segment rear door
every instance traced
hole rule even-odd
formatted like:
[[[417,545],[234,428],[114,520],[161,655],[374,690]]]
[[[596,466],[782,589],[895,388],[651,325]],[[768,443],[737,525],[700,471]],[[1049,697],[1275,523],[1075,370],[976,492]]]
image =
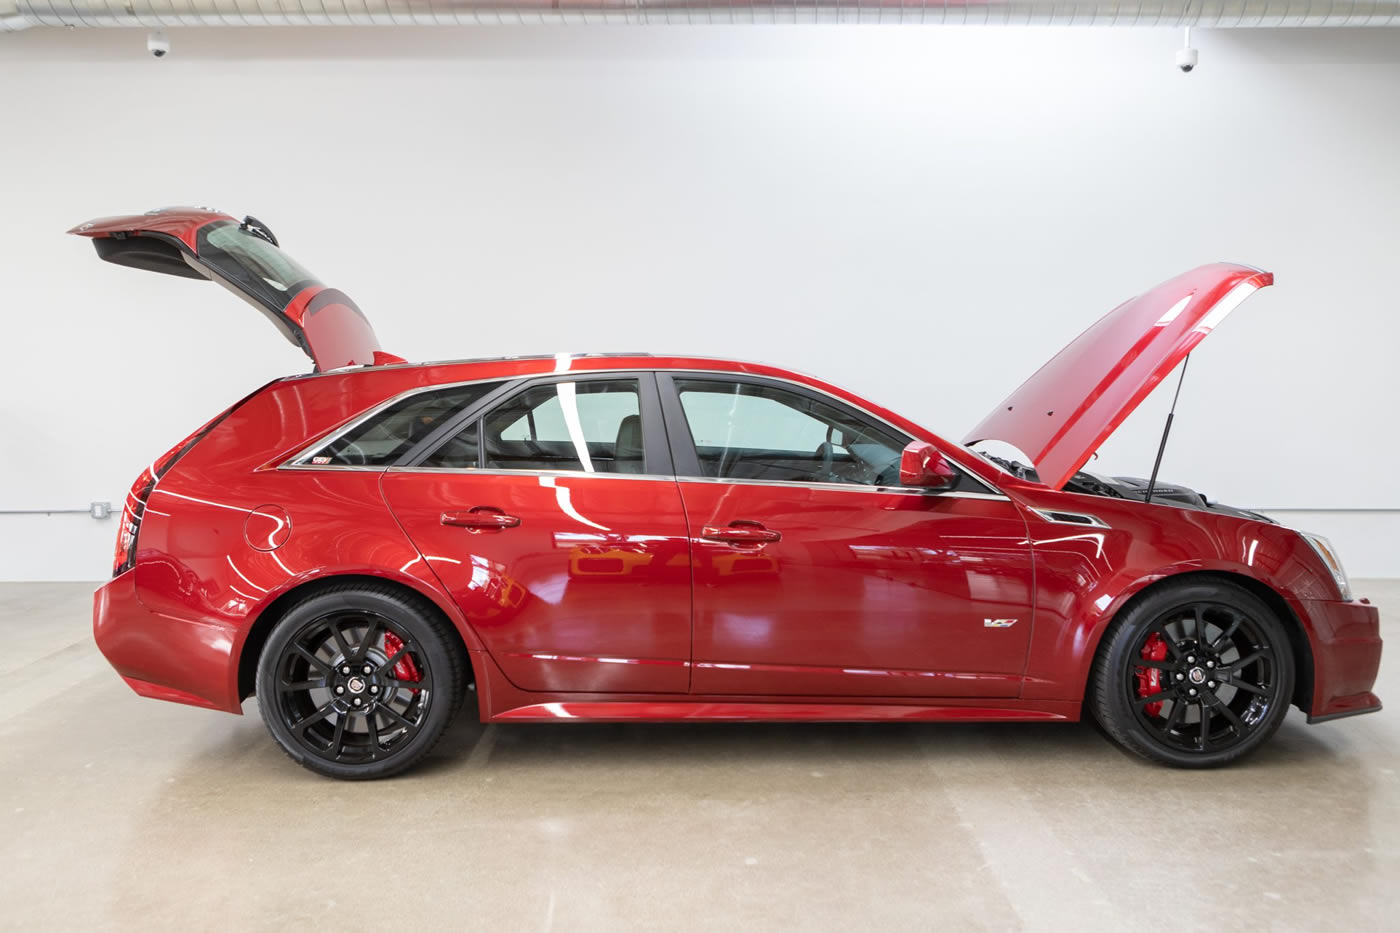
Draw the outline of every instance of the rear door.
[[[168,208],[142,214],[107,217],[81,224],[68,232],[92,238],[99,257],[112,263],[153,272],[218,282],[260,310],[290,342],[302,348],[319,371],[354,365],[401,362],[400,358],[383,352],[371,325],[348,295],[327,286],[280,249],[276,238],[264,224],[249,216],[242,221],[208,208]]]
[[[521,689],[540,692],[684,693],[689,685],[691,587],[686,519],[667,449],[653,374],[641,372],[603,372],[524,380],[505,395],[491,397],[383,476],[383,492],[392,510],[458,604],[507,678]]]

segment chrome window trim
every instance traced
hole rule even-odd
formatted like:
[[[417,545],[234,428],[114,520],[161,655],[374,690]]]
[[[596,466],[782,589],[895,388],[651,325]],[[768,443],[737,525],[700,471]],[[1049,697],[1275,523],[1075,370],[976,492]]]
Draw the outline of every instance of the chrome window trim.
[[[395,465],[387,467],[355,467],[393,473],[416,473],[497,476],[533,476],[537,477],[621,479],[670,482],[708,483],[842,491],[1010,501],[1009,497],[1003,494],[951,491],[913,487],[878,486],[854,484],[684,476],[555,470],[471,468],[461,467],[431,467]],[[309,469],[306,467],[289,467],[289,469]],[[351,469],[346,466],[335,469]]]
[[[657,369],[656,373],[667,373],[674,378],[679,374],[720,375],[742,380],[746,379],[775,382],[824,396],[871,419],[884,425],[901,436],[914,440],[905,430],[860,405],[817,387],[776,376],[719,370],[675,369]],[[952,464],[960,471],[988,491],[987,498],[1009,498],[996,487],[955,460]],[[865,484],[812,484],[823,486],[862,486]],[[893,489],[909,487],[864,487],[868,488]],[[984,494],[969,493],[968,495],[983,496]]]
[[[526,377],[496,377],[435,384],[408,389],[374,406],[363,414],[324,433],[311,443],[280,463],[276,469],[346,470],[357,471],[371,470],[384,471],[385,466],[318,464],[302,463],[306,458],[377,415],[389,407],[405,399],[424,392],[437,391],[466,386],[493,383],[507,384]]]
[[[275,468],[279,470],[298,471],[371,472],[383,472],[388,468],[384,466],[358,465],[311,464],[290,463],[285,463]]]
[[[871,486],[863,484],[809,483],[794,481],[760,481],[702,477],[678,477],[649,474],[613,474],[560,471],[490,470],[470,468],[409,468],[357,465],[313,464],[301,462],[313,453],[374,417],[388,407],[417,394],[465,386],[492,383],[510,384],[555,376],[567,378],[567,373],[533,373],[507,377],[484,378],[414,387],[383,401],[360,416],[326,432],[277,466],[278,470],[381,471],[455,472],[500,475],[531,474],[537,475],[654,477],[658,479],[749,484],[887,491],[901,491],[911,494],[964,498],[1009,499],[1005,493],[963,465],[954,461],[954,466],[988,492],[944,492],[906,487]],[[911,437],[905,430],[860,405],[817,387],[782,377],[733,371],[671,368],[643,369],[628,368],[617,373],[636,372],[707,375],[775,382],[829,398],[885,426],[903,437]],[[605,370],[590,370],[585,373],[593,377],[610,371]]]
[[[1012,501],[1005,494],[956,491],[942,491],[935,489],[918,487],[882,486],[864,484],[771,480],[740,478],[678,476],[674,478],[679,482],[795,488],[925,496]]]
[[[1110,526],[1096,515],[1061,509],[1045,509],[1027,506],[1028,510],[1046,522],[1081,527],[1092,527],[1109,528]],[[1077,521],[1072,519],[1083,519],[1083,521]]]
[[[553,470],[481,468],[459,467],[431,467],[394,465],[382,470],[386,472],[401,473],[423,473],[491,476],[523,476],[569,478],[592,478],[625,479],[650,481],[675,482],[677,477],[669,475],[600,472]]]

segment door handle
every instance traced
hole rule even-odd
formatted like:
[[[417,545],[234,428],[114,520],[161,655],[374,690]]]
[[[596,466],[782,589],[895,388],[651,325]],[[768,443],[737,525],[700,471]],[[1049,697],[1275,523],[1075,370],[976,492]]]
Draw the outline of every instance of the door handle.
[[[746,520],[735,520],[727,527],[705,526],[702,530],[702,537],[706,539],[741,544],[760,544],[779,541],[782,537],[779,531],[768,529],[758,522]]]
[[[499,509],[488,506],[479,506],[465,511],[444,511],[441,515],[441,525],[463,527],[474,530],[500,530],[517,527],[522,523],[519,517],[506,514]]]

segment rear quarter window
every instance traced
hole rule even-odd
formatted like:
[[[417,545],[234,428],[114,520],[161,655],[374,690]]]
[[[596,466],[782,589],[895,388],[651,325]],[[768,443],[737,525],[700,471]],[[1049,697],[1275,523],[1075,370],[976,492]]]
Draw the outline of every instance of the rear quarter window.
[[[337,435],[329,441],[296,461],[297,465],[322,466],[389,466],[447,420],[501,385],[497,382],[454,386],[420,392],[396,401]]]

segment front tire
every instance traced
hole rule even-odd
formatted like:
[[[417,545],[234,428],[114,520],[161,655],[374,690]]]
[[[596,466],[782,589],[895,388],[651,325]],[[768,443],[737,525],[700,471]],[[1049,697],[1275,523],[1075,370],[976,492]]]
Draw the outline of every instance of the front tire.
[[[1291,701],[1294,681],[1294,660],[1287,632],[1278,617],[1260,599],[1242,587],[1222,580],[1166,582],[1132,604],[1107,630],[1095,660],[1089,700],[1095,717],[1115,741],[1144,758],[1179,767],[1215,767],[1235,761],[1260,747],[1280,727]]]
[[[270,633],[259,659],[256,687],[262,717],[274,738],[289,756],[308,769],[335,778],[357,780],[380,778],[399,773],[419,762],[438,741],[461,703],[465,684],[465,665],[455,633],[426,601],[382,584],[344,583],[308,596],[290,607]]]

